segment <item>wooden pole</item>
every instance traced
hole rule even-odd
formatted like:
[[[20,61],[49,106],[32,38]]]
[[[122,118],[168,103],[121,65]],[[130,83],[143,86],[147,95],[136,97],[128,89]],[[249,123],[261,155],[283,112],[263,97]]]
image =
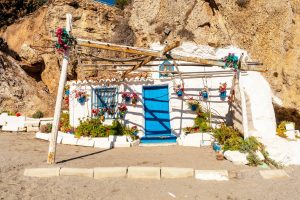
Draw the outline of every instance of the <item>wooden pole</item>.
[[[57,138],[59,126],[59,122],[60,118],[62,104],[64,89],[65,84],[67,76],[67,70],[69,55],[69,51],[67,50],[64,55],[62,66],[59,83],[55,108],[54,118],[52,127],[52,131],[50,137],[49,149],[48,153],[47,162],[49,164],[53,164],[55,163],[56,149]],[[71,31],[72,23],[72,15],[67,13],[66,18],[66,31],[69,33]]]
[[[162,52],[154,50],[141,48],[137,47],[133,47],[108,43],[97,41],[88,40],[84,39],[79,39],[78,37],[77,42],[79,46],[81,46],[95,48],[110,50],[116,51],[129,53],[134,54],[151,56],[158,57],[160,57],[161,53]]]

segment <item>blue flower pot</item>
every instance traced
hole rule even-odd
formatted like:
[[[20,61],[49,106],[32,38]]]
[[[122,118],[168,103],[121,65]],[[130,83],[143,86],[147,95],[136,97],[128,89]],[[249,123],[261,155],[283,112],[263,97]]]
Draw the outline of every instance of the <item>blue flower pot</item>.
[[[217,143],[219,142],[214,142],[213,145],[213,150],[217,152],[221,151],[221,146]]]
[[[68,91],[67,89],[65,92],[65,95],[69,95],[70,93],[69,89]]]
[[[227,96],[227,92],[225,90],[224,92],[220,92],[220,96],[221,100],[225,100]]]
[[[180,97],[184,94],[183,93],[182,90],[178,90],[177,92],[177,96]]]
[[[125,102],[128,103],[130,102],[131,98],[129,97],[125,97]]]
[[[207,92],[203,92],[202,95],[203,99],[208,99],[208,93]]]
[[[192,105],[191,108],[192,111],[196,111],[197,109],[197,105]]]
[[[80,97],[79,99],[78,97],[78,101],[80,104],[84,104],[86,101],[86,97]]]

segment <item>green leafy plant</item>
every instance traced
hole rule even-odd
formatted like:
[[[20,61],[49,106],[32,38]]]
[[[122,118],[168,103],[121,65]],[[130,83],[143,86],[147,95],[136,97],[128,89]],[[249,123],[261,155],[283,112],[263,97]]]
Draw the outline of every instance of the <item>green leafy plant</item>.
[[[249,165],[252,166],[257,166],[263,164],[263,163],[258,157],[255,153],[251,152],[250,151],[247,157],[248,162],[249,160]]]
[[[72,128],[70,124],[69,115],[69,113],[62,113],[60,119],[60,130],[63,132],[71,132]]]
[[[75,135],[78,137],[83,136],[87,137],[89,136],[96,137],[101,136],[101,135],[106,133],[104,129],[100,127],[102,126],[102,124],[101,120],[98,118],[89,118],[85,120],[86,121],[80,120],[80,125],[76,128]]]
[[[240,149],[243,143],[243,138],[241,137],[232,137],[228,138],[227,140],[225,140],[223,148],[224,151],[228,150],[235,151],[240,151]]]
[[[220,128],[214,129],[213,131],[213,135],[215,139],[220,143],[218,144],[224,145],[226,141],[227,140],[231,138],[238,137],[242,138],[242,134],[237,130],[230,126],[226,126],[225,124],[221,124]]]
[[[44,115],[42,111],[39,110],[35,112],[32,116],[32,118],[42,118]]]
[[[251,152],[249,151],[256,152],[258,150],[260,150],[262,145],[255,137],[252,136],[244,140],[243,141],[240,147],[239,151],[244,152]]]

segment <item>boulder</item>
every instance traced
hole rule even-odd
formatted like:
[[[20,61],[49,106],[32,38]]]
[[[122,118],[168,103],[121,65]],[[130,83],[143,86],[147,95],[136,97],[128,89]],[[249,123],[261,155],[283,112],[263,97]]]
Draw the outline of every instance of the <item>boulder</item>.
[[[245,165],[249,163],[249,161],[247,159],[247,155],[246,153],[242,153],[238,151],[233,151],[227,150],[229,151],[224,152],[224,157],[228,160],[232,162],[237,165]]]
[[[21,47],[20,52],[19,54],[21,58],[25,60],[28,64],[33,65],[37,63],[39,63],[43,61],[42,57],[40,56],[39,55],[36,51],[37,50],[32,49],[28,44],[24,43]]]

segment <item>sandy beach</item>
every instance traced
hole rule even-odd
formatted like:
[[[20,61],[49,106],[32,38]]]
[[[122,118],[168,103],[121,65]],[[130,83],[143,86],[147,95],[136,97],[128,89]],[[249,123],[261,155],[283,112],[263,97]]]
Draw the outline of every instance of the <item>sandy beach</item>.
[[[242,176],[238,179],[234,179],[227,182],[206,182],[193,179],[183,179],[173,180],[163,179],[159,181],[149,180],[111,179],[101,180],[79,177],[35,178],[23,177],[24,168],[47,167],[46,160],[48,147],[48,143],[40,140],[34,139],[34,134],[28,133],[24,134],[2,133],[0,135],[0,144],[1,148],[0,157],[0,195],[1,199],[174,199],[174,195],[176,199],[297,199],[300,191],[300,169],[296,167],[290,167],[285,169],[292,177],[288,179],[272,180],[264,180],[259,176],[257,172],[259,168],[244,166],[238,166],[234,165],[228,161],[217,161],[211,148],[185,148],[177,146],[155,147],[144,147],[124,148],[108,150],[104,151],[99,149],[62,145],[58,145],[57,158],[58,166],[79,167],[124,166],[157,166],[180,167],[189,167],[199,169],[223,169],[241,172]]]

